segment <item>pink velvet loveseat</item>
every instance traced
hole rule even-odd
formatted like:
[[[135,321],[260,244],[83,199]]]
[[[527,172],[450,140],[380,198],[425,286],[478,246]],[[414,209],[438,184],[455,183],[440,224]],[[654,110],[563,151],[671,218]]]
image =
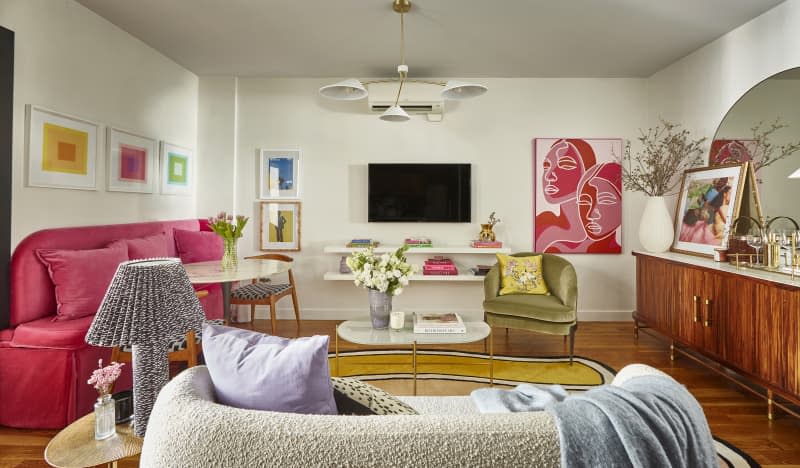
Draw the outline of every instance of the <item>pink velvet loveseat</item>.
[[[169,221],[47,229],[33,233],[20,242],[12,255],[10,277],[10,327],[0,331],[0,425],[23,428],[61,428],[90,411],[96,398],[96,392],[86,381],[100,358],[108,362],[112,349],[86,345],[84,338],[93,318],[93,314],[73,319],[56,318],[57,304],[55,288],[47,268],[37,254],[38,249],[83,250],[104,248],[114,241],[158,237],[163,233],[168,256],[178,257],[173,233],[175,229],[191,231],[208,230],[205,220],[190,219]],[[207,289],[210,293],[200,301],[209,319],[222,317],[222,297],[219,285],[201,285],[195,289]],[[130,366],[125,366],[125,370],[114,391],[131,388]]]

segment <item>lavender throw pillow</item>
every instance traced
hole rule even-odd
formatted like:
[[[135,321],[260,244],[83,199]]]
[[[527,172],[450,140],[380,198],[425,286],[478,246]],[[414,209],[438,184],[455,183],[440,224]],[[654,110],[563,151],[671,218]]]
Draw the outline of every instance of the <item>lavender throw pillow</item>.
[[[328,336],[318,336],[288,339],[236,328],[207,324],[203,328],[203,352],[219,403],[240,408],[284,412],[312,414],[337,414],[328,365]]]

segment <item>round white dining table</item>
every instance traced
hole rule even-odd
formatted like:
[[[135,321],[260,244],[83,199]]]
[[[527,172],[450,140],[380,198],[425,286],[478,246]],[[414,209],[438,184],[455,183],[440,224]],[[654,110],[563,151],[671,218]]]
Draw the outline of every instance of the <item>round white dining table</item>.
[[[223,311],[225,323],[230,323],[230,300],[231,286],[233,282],[263,278],[286,272],[290,269],[290,263],[275,260],[259,259],[239,259],[238,266],[235,270],[222,270],[221,261],[217,260],[192,263],[183,265],[192,284],[209,283],[221,283],[223,299]]]

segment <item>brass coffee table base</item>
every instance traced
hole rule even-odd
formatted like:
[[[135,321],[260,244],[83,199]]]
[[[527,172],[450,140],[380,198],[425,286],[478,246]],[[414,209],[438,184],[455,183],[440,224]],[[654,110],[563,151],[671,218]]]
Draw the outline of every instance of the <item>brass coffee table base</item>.
[[[413,395],[417,395],[417,385],[418,363],[417,357],[419,342],[415,339],[411,344]],[[487,336],[489,353],[488,367],[489,379],[489,385],[493,387],[493,335],[491,327]],[[336,375],[341,376],[340,368],[339,339],[340,341],[339,326],[338,324],[335,330],[335,353]],[[442,345],[459,344],[457,343],[437,343],[427,342],[423,344],[436,345]],[[393,346],[396,344],[390,343],[384,343],[380,344],[376,343],[371,346]],[[438,334],[425,334],[429,338]],[[384,364],[385,365],[399,365],[397,364]],[[363,345],[362,343],[356,343]]]

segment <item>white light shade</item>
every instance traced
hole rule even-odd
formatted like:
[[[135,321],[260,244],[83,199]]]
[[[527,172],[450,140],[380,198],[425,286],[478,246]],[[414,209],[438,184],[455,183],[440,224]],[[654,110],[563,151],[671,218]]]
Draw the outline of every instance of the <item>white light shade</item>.
[[[399,106],[390,106],[380,117],[380,119],[386,121],[399,122],[408,121],[410,118],[408,114]]]
[[[320,94],[325,97],[337,100],[358,100],[367,96],[368,92],[359,80],[352,78],[333,84],[324,86],[319,89]]]
[[[446,84],[444,89],[441,91],[441,95],[444,99],[451,100],[464,100],[484,94],[489,89],[485,86],[480,84],[471,83],[455,80],[449,80]]]

